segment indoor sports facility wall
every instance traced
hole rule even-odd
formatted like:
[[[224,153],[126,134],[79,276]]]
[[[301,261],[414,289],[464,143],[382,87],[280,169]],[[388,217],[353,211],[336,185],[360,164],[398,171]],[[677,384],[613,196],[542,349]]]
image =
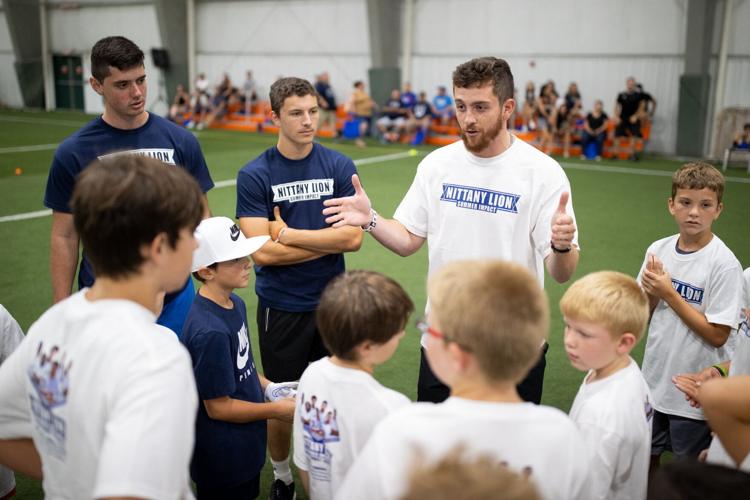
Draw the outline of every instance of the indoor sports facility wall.
[[[537,85],[552,78],[561,94],[572,80],[578,83],[587,110],[596,98],[603,99],[607,113],[612,114],[615,98],[628,76],[633,76],[659,101],[649,149],[673,154],[676,142],[679,80],[684,68],[688,0],[627,0],[603,2],[599,0],[535,0],[531,2],[504,0],[415,0],[410,75],[415,90],[425,90],[431,97],[438,85],[450,85],[450,74],[457,64],[475,56],[491,54],[507,58],[513,70],[520,93],[529,79]],[[225,71],[240,86],[249,68],[254,74],[263,98],[276,77],[294,75],[311,79],[319,72],[328,70],[334,90],[341,103],[348,97],[353,80],[366,79],[371,62],[367,0],[267,0],[229,1],[195,0],[196,72],[204,72],[215,86]],[[89,49],[98,38],[117,33],[133,39],[145,50],[150,82],[149,108],[157,98],[158,72],[151,64],[150,48],[162,46],[154,5],[147,1],[76,2],[77,9],[54,8],[66,2],[52,0],[48,16],[52,53],[81,53],[87,76]],[[750,105],[750,30],[746,29],[750,13],[750,0],[735,0],[723,107]],[[22,100],[13,71],[0,71],[0,100],[17,107]],[[14,58],[4,14],[0,10],[0,67],[11,70]],[[716,12],[711,70],[714,76],[723,16]],[[96,113],[102,110],[100,99],[88,86],[85,95],[86,111]],[[397,37],[406,32],[402,1],[402,26],[393,26],[387,35]]]

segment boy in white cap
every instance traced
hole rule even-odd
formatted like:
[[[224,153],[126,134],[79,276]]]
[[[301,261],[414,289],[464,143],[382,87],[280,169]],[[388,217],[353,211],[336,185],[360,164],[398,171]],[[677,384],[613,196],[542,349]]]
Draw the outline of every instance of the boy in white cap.
[[[245,303],[232,290],[247,287],[250,273],[250,255],[259,249],[270,237],[264,236],[245,238],[236,224],[228,217],[212,217],[201,222],[196,231],[199,246],[194,255],[192,268],[194,277],[203,283],[196,296],[185,323],[182,340],[190,353],[201,404],[196,421],[196,440],[190,471],[196,486],[198,498],[246,499],[258,497],[260,472],[265,462],[266,439],[266,419],[273,418],[292,422],[295,406],[293,396],[296,383],[274,384],[258,373],[255,366],[249,341]]]

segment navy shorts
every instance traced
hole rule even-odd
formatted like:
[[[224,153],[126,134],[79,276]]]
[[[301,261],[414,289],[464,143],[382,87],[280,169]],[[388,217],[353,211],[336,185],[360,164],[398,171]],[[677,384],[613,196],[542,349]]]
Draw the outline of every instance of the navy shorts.
[[[711,440],[711,431],[706,421],[667,414],[655,410],[653,418],[651,456],[657,456],[666,451],[671,451],[677,457],[697,457],[701,451],[709,447]]]
[[[330,354],[324,345],[317,329],[315,311],[305,312],[287,312],[259,305],[257,311],[257,321],[260,353],[265,377],[274,382],[297,381],[310,363]]]

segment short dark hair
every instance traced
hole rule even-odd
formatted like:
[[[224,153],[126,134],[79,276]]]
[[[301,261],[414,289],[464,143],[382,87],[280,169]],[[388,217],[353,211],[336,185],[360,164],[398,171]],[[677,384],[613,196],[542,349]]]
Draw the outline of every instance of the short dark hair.
[[[322,294],[316,316],[318,328],[324,344],[331,353],[339,358],[352,361],[357,360],[353,349],[363,342],[370,341],[379,344],[384,343],[403,330],[414,307],[413,303],[403,288],[391,278],[374,271],[356,270],[344,273],[331,281]]]
[[[274,113],[278,116],[285,100],[289,97],[294,96],[302,97],[307,95],[311,95],[317,98],[318,94],[312,84],[307,80],[295,77],[286,77],[279,79],[272,84],[269,94],[271,107]]]
[[[677,189],[700,190],[706,188],[710,189],[716,193],[718,203],[722,202],[725,183],[724,177],[720,171],[713,166],[705,162],[699,161],[683,164],[672,176],[672,183],[671,198],[674,199]]]
[[[110,36],[99,40],[93,47],[91,53],[91,70],[93,77],[101,83],[110,73],[110,67],[114,67],[121,71],[124,71],[132,68],[144,66],[144,54],[140,48],[132,41],[122,36]]]
[[[183,168],[165,164],[153,158],[137,155],[121,154],[105,160],[97,160],[85,169],[77,178],[70,206],[73,213],[75,227],[79,235],[96,275],[120,278],[136,273],[144,260],[141,250],[143,246],[150,244],[159,233],[166,233],[169,245],[174,249],[183,229],[194,231],[202,218],[203,210],[202,199],[203,193],[194,178]]]
[[[456,67],[452,76],[453,84],[454,88],[471,88],[482,87],[488,84],[492,84],[493,92],[498,98],[501,104],[514,96],[514,81],[512,73],[508,64],[504,59],[493,57],[482,57],[470,60]]]

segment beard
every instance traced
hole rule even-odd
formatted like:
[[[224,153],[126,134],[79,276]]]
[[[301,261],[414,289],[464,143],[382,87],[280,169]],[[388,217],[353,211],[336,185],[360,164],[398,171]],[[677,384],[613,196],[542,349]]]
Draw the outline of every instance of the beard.
[[[468,136],[462,128],[460,132],[460,136],[467,150],[473,153],[479,153],[486,149],[490,144],[494,140],[498,137],[502,129],[502,122],[498,121],[492,128],[482,132],[477,136],[473,137]]]

